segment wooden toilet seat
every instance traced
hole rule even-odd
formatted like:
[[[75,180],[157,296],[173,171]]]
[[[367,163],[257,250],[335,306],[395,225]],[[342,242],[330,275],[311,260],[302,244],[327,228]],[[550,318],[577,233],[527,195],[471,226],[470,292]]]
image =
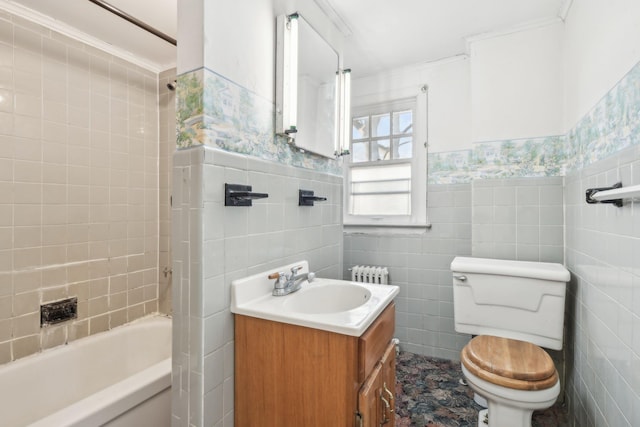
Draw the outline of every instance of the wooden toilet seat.
[[[477,377],[494,384],[505,387],[520,390],[541,390],[553,387],[558,382],[558,375],[551,357],[541,348],[531,343],[522,341],[487,335],[481,335],[472,339],[463,349],[461,353],[461,361],[467,370]]]

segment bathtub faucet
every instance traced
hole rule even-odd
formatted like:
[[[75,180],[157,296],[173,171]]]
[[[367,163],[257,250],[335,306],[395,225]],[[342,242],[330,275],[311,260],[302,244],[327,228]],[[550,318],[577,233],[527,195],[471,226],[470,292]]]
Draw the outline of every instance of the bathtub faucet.
[[[303,266],[295,266],[291,268],[291,273],[279,272],[273,273],[268,276],[269,279],[276,279],[272,295],[277,296],[284,296],[293,293],[301,288],[301,283],[305,280],[312,282],[315,277],[315,273],[311,272],[298,274],[298,272]]]

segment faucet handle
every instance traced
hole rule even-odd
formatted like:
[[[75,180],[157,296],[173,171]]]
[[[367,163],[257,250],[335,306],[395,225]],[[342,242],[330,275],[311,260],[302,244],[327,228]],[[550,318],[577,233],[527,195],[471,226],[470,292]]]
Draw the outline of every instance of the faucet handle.
[[[292,275],[296,275],[298,271],[302,269],[303,267],[300,265],[299,265],[291,268],[291,271]]]
[[[279,288],[283,288],[285,285],[287,279],[288,281],[288,278],[285,272],[275,272],[269,275],[268,274],[268,279],[272,280],[275,279],[276,281],[274,284],[274,288],[278,289]]]

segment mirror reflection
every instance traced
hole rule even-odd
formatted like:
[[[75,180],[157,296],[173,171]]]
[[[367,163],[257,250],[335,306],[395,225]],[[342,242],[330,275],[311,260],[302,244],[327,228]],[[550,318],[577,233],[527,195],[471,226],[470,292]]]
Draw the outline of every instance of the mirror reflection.
[[[297,122],[296,146],[327,157],[333,157],[335,152],[336,124],[336,73],[339,67],[338,56],[337,52],[300,16],[299,20],[299,48]]]
[[[339,82],[339,56],[336,50],[300,15],[296,13],[286,16],[278,16],[276,115],[276,133],[287,137],[290,143],[303,150],[331,158],[335,157],[339,126],[340,98],[338,94]]]

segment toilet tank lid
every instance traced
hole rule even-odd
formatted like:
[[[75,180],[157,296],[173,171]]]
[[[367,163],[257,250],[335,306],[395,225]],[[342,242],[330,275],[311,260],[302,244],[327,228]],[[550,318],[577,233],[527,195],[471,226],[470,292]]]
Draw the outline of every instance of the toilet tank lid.
[[[472,273],[501,275],[530,278],[553,281],[568,282],[570,278],[570,272],[562,265],[557,263],[537,262],[494,259],[467,257],[455,257],[451,264],[451,271],[459,273]]]

